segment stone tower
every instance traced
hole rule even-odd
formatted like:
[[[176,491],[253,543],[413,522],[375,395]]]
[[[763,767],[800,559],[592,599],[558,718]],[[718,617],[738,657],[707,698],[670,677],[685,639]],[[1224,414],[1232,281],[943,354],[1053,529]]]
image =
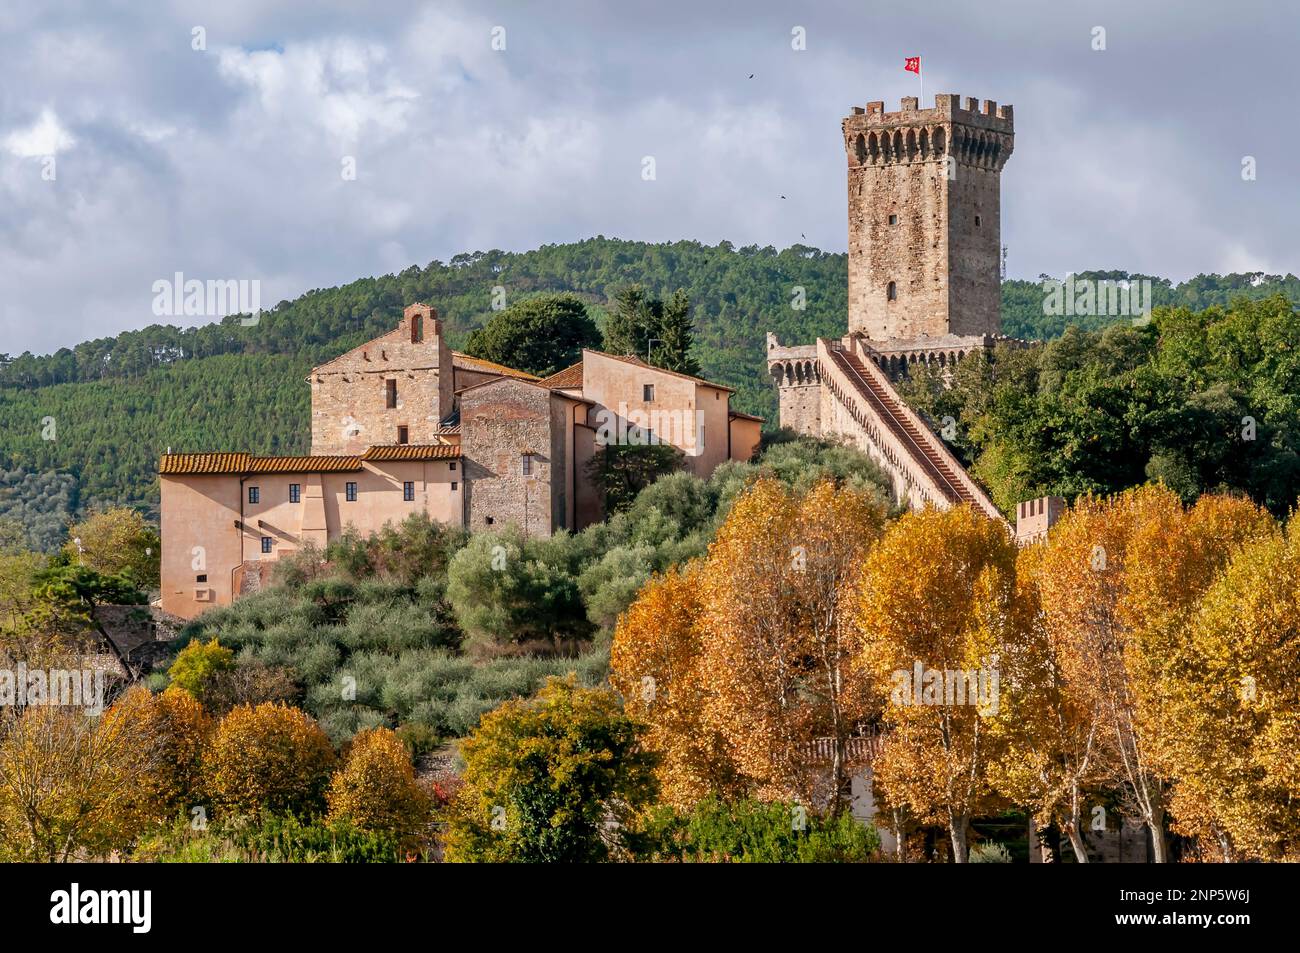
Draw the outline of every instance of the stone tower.
[[[848,330],[874,342],[903,341],[952,335],[964,337],[998,334],[1000,326],[1000,173],[1013,148],[1013,108],[968,97],[963,108],[957,95],[939,94],[932,109],[918,109],[916,97],[903,97],[900,112],[885,112],[883,101],[855,108],[842,124],[848,166],[849,255],[848,270]]]

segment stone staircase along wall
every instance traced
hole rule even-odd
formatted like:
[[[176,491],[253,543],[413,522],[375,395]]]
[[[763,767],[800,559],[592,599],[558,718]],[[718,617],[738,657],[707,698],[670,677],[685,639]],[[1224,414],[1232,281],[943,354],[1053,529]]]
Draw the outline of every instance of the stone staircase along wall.
[[[897,393],[884,372],[872,360],[868,343],[859,335],[851,335],[843,341],[817,340],[817,351],[822,383],[821,430],[846,436],[889,474],[899,500],[917,508],[930,504],[942,508],[965,503],[999,523],[1007,523],[989,497]]]

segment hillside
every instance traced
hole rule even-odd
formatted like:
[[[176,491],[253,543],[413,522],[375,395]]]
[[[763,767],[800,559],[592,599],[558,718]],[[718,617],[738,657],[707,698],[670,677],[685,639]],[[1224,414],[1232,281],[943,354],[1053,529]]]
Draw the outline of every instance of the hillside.
[[[540,291],[571,291],[590,303],[599,322],[605,304],[619,287],[637,281],[659,295],[683,288],[693,301],[697,358],[705,376],[737,388],[735,407],[775,422],[776,406],[764,363],[764,332],[770,330],[794,344],[844,333],[846,256],[797,245],[784,250],[693,243],[651,244],[598,237],[573,244],[546,246],[526,253],[480,252],[304,295],[278,304],[256,326],[242,327],[237,316],[191,330],[160,325],[84,343],[48,356],[0,356],[0,514],[30,522],[35,546],[55,545],[72,514],[100,502],[127,502],[153,513],[157,506],[156,457],[169,446],[174,450],[243,449],[258,453],[305,453],[309,442],[309,393],[303,379],[309,367],[394,326],[405,303],[421,299],[439,308],[455,348],[490,316],[493,287],[504,287],[509,300]],[[1300,302],[1300,281],[1293,276],[1210,275],[1176,285],[1152,278],[1154,303],[1203,308],[1242,295],[1256,299],[1278,291]],[[1009,280],[1003,287],[1003,329],[1012,336],[1054,338],[1069,324],[1097,328],[1116,319],[1045,316],[1039,283]],[[797,287],[803,287],[807,307],[796,311],[791,305]],[[56,498],[49,498],[53,470],[60,473]],[[1093,274],[1094,278],[1126,278],[1124,271]],[[39,526],[27,518],[39,511]]]

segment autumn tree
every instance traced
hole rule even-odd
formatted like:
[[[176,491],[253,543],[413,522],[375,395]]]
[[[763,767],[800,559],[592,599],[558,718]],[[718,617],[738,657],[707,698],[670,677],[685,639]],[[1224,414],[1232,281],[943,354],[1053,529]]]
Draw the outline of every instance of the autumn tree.
[[[661,756],[657,770],[661,800],[679,809],[688,809],[709,795],[727,796],[743,792],[744,781],[733,760],[727,739],[706,716],[707,687],[699,667],[705,635],[699,627],[701,588],[707,570],[702,562],[692,562],[681,568],[673,568],[647,582],[617,624],[611,649],[611,684],[622,695],[626,712],[646,725],[644,745]]]
[[[192,640],[178,653],[168,670],[171,685],[203,702],[208,691],[218,677],[234,669],[233,651],[220,645],[214,636],[207,643],[197,639]]]
[[[800,497],[772,479],[761,479],[736,501],[710,549],[701,584],[702,678],[707,691],[707,715],[731,745],[738,768],[753,781],[760,797],[825,799],[833,814],[847,805],[851,773],[846,753],[848,739],[861,731],[878,708],[878,693],[866,671],[851,664],[859,649],[857,629],[848,622],[861,559],[881,532],[885,514],[874,494],[823,481]],[[830,755],[826,769],[820,769],[813,748],[820,739],[829,742]]]
[[[161,765],[161,749],[148,727],[130,718],[88,716],[81,708],[39,704],[5,719],[0,727],[0,843],[4,852],[17,861],[64,862],[85,856],[97,857],[128,846],[141,831],[140,816],[134,809],[140,776]]]
[[[1078,657],[1062,651],[1059,634],[1042,624],[1038,589],[1044,550],[1042,546],[1028,546],[1020,552],[1017,563],[1017,601],[1020,612],[1021,639],[1006,648],[1000,660],[1005,679],[1001,680],[999,710],[990,727],[1001,735],[1001,754],[991,767],[992,784],[1005,797],[1028,808],[1038,829],[1055,824],[1066,836],[1078,863],[1089,863],[1084,831],[1089,795],[1110,779],[1110,737],[1099,706],[1095,705],[1090,687],[1079,681],[1088,675],[1077,668]]]
[[[947,825],[956,862],[967,862],[969,820],[994,801],[988,766],[998,757],[998,733],[990,727],[999,703],[1001,657],[1019,638],[1015,597],[1015,547],[1005,527],[962,505],[943,511],[931,509],[905,514],[890,525],[866,558],[858,595],[856,622],[861,634],[860,666],[880,683],[891,685],[885,716],[888,731],[873,767],[875,779],[892,803],[907,806],[921,820]]]
[[[135,584],[145,589],[156,588],[159,582],[160,552],[160,538],[155,528],[137,511],[126,507],[114,507],[95,512],[69,529],[69,539],[64,549],[71,559],[107,577],[128,572]]]
[[[327,796],[330,821],[346,821],[358,830],[394,834],[400,846],[411,846],[421,839],[430,820],[431,798],[416,779],[408,750],[397,734],[386,728],[376,728],[358,733],[352,740],[343,764],[334,775]]]
[[[199,701],[186,692],[173,688],[156,695],[142,685],[136,685],[121,696],[104,716],[107,723],[142,732],[151,739],[155,757],[136,766],[129,807],[141,825],[172,820],[181,815],[188,816],[194,808],[206,802],[203,790],[203,758],[213,726]]]
[[[222,719],[214,734],[205,764],[206,785],[216,808],[234,814],[257,815],[264,813],[310,813],[322,806],[336,756],[327,737],[315,720],[301,710],[278,704],[266,703],[255,706],[244,705],[235,708]]]
[[[580,862],[605,860],[625,850],[632,818],[654,800],[654,757],[644,748],[640,726],[622,711],[613,691],[581,688],[572,676],[566,679],[550,679],[536,697],[507,702],[484,716],[477,730],[461,744],[465,765],[464,782],[448,820],[445,857],[450,861]]]

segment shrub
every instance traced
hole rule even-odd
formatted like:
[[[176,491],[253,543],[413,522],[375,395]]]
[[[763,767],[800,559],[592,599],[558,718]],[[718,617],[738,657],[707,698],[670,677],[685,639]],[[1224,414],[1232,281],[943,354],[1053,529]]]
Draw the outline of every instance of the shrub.
[[[838,863],[871,861],[879,850],[879,838],[874,828],[859,823],[847,812],[835,817],[821,817],[794,803],[742,800],[730,804],[710,797],[682,815],[664,807],[648,815],[636,845],[642,859],[683,862],[770,863]]]
[[[173,686],[188,693],[200,701],[204,701],[205,692],[213,678],[221,672],[229,671],[234,665],[232,651],[220,645],[215,637],[205,643],[194,639],[179,652],[168,671]]]
[[[207,765],[207,782],[215,807],[230,814],[295,813],[307,814],[321,807],[335,757],[327,736],[313,719],[301,710],[274,703],[237,706],[223,718],[213,737]]]
[[[654,757],[642,749],[638,726],[621,711],[616,695],[605,689],[582,689],[573,677],[549,680],[536,698],[505,703],[485,717],[474,734],[463,742],[464,784],[448,817],[446,858],[451,861],[571,862],[604,860],[625,850],[625,822],[651,802],[654,794]]]
[[[334,774],[327,797],[330,822],[345,821],[361,831],[391,833],[403,847],[410,847],[422,839],[430,819],[431,799],[417,782],[406,746],[398,735],[386,728],[377,728],[357,734],[353,739],[343,766]]]

